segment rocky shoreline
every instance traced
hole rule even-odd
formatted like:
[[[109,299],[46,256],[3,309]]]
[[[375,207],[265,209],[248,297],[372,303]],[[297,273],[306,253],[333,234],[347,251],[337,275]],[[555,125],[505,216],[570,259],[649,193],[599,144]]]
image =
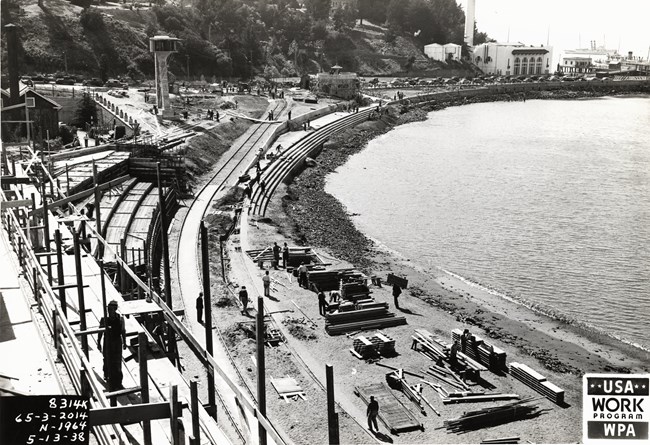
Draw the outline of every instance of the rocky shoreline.
[[[396,264],[401,262],[388,253],[357,229],[343,205],[334,197],[324,190],[326,176],[347,162],[350,156],[364,149],[368,141],[402,124],[425,120],[429,112],[453,106],[479,102],[523,100],[523,96],[501,94],[492,96],[481,96],[442,101],[421,107],[404,104],[388,107],[378,119],[363,123],[338,135],[327,142],[317,159],[317,165],[302,172],[287,189],[287,193],[282,199],[282,206],[298,243],[323,248],[335,256],[349,262],[369,274],[379,274],[396,269]],[[598,345],[581,352],[575,360],[563,360],[574,345],[566,348],[565,354],[556,355],[556,348],[548,346],[538,346],[543,342],[530,342],[528,325],[513,318],[494,313],[461,294],[457,289],[450,289],[438,283],[427,283],[426,289],[416,285],[417,279],[410,290],[411,296],[421,299],[433,307],[454,315],[458,320],[481,329],[489,336],[514,345],[527,354],[536,358],[548,369],[561,373],[580,375],[586,372],[630,372],[640,368],[647,368],[648,358],[643,352],[571,325],[560,328],[571,332],[571,336],[578,339],[588,338]],[[563,91],[526,92],[526,99],[573,99],[603,97],[609,93],[597,91]],[[404,272],[414,274],[413,266],[407,262],[401,266]],[[607,352],[609,361],[599,354],[601,344]],[[613,360],[611,351],[619,351],[619,360]],[[422,273],[420,278],[424,283],[431,278]],[[548,319],[545,324],[558,324],[558,320]],[[638,90],[626,94],[639,94]]]

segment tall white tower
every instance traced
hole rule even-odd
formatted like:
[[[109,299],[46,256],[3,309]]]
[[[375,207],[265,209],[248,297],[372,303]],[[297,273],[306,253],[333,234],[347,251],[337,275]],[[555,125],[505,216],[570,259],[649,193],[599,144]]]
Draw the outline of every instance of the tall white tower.
[[[464,37],[464,41],[470,48],[473,47],[473,43],[475,23],[475,0],[467,0],[467,7],[465,13],[466,17],[465,26]]]
[[[150,52],[154,52],[155,66],[155,78],[157,106],[162,113],[162,118],[168,118],[173,116],[172,110],[170,106],[169,99],[168,68],[167,60],[172,53],[178,50],[179,39],[166,36],[155,36],[150,39]]]

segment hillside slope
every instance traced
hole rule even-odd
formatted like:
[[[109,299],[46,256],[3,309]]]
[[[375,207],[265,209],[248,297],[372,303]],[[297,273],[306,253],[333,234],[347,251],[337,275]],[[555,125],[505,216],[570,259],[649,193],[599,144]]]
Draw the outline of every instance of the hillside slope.
[[[62,0],[43,0],[43,7],[38,6],[37,0],[2,0],[2,25],[14,23],[20,26],[21,54],[21,73],[61,73],[66,72],[105,79],[126,74],[135,79],[151,79],[154,74],[153,60],[148,50],[148,38],[154,28],[158,33],[166,33],[157,21],[155,10],[145,8],[132,10],[120,4],[108,3],[86,10]],[[469,68],[460,64],[449,65],[429,60],[413,40],[403,36],[393,36],[387,39],[387,29],[367,22],[344,33],[333,32],[321,54],[302,53],[300,59],[281,52],[268,57],[252,69],[254,75],[315,73],[336,64],[342,65],[346,71],[355,71],[365,76],[382,75],[464,75],[470,72]],[[228,77],[230,73],[221,66],[202,59],[201,54],[187,55],[183,53],[171,58],[170,72],[181,78],[186,79],[186,62],[191,61],[191,72],[194,78],[204,75],[206,79]],[[5,38],[2,42],[3,73],[6,73],[6,57]],[[221,51],[212,42],[204,41],[200,43],[205,48]]]

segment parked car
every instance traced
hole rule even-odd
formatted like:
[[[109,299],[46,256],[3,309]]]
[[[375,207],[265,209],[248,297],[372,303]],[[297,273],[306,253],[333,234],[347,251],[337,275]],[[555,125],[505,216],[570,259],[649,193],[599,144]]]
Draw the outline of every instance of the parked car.
[[[90,78],[92,79],[87,79],[82,82],[82,85],[85,86],[94,86],[98,87],[103,86],[103,82],[100,79],[96,78]]]
[[[57,78],[55,81],[56,84],[61,85],[74,85],[75,83],[74,79],[68,78]]]
[[[122,82],[116,79],[110,79],[105,82],[104,86],[110,88],[118,88],[122,87]]]

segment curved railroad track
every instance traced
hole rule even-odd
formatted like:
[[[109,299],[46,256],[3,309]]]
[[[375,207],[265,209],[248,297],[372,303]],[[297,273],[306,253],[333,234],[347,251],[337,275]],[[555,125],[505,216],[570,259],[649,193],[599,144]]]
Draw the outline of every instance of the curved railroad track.
[[[355,125],[368,119],[375,107],[362,110],[357,113],[351,114],[328,124],[314,132],[308,134],[290,147],[277,159],[270,164],[262,173],[261,179],[265,182],[264,192],[260,186],[260,182],[256,181],[251,197],[250,214],[264,216],[271,198],[278,187],[307,156],[311,152],[337,132]]]

